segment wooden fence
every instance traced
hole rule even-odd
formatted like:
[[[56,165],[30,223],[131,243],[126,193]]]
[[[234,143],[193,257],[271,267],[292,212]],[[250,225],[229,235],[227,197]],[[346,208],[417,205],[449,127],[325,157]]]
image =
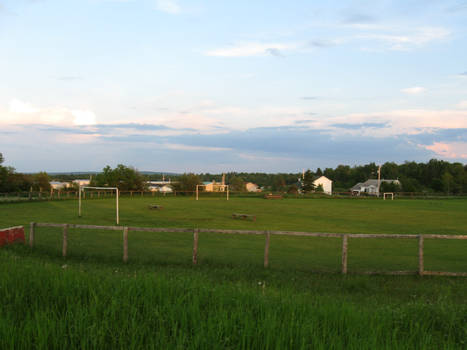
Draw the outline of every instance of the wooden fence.
[[[128,262],[128,235],[129,231],[159,232],[178,232],[193,233],[193,250],[192,261],[195,266],[198,262],[198,239],[200,233],[236,234],[253,235],[265,235],[264,262],[265,269],[269,266],[269,250],[271,235],[337,238],[342,238],[341,270],[342,274],[348,274],[348,243],[349,239],[387,238],[394,239],[418,239],[418,271],[401,271],[379,272],[363,272],[363,274],[373,274],[406,275],[417,274],[421,276],[428,275],[459,276],[467,276],[467,272],[426,271],[424,268],[424,243],[425,239],[467,240],[467,235],[453,235],[421,234],[417,235],[411,234],[353,234],[331,233],[319,233],[287,231],[265,231],[243,230],[208,229],[194,228],[196,229],[182,228],[160,228],[138,227],[107,226],[93,225],[69,224],[43,223],[38,223],[30,222],[29,244],[32,249],[34,245],[36,227],[54,227],[63,229],[63,238],[62,253],[63,257],[67,257],[68,235],[68,229],[72,228],[77,229],[111,230],[123,232],[123,262]]]

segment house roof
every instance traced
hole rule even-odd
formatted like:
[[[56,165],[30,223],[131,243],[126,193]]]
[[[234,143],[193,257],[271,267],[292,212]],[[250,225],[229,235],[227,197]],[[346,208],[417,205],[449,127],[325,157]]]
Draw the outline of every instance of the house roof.
[[[358,183],[351,188],[351,190],[358,190],[363,187],[371,187],[369,186],[377,187],[378,185],[378,180],[376,179],[370,179],[362,183]],[[397,180],[391,179],[382,179],[381,178],[380,183],[393,183],[400,184],[400,181],[396,179]]]

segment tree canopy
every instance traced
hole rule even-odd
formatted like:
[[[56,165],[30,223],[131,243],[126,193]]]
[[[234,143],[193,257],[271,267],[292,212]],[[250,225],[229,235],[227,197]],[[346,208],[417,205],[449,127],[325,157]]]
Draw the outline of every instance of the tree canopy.
[[[144,190],[146,186],[145,178],[134,168],[119,164],[114,170],[110,166],[106,166],[103,170],[103,172],[96,175],[92,182],[92,186],[116,187],[120,190],[126,191],[135,190]]]

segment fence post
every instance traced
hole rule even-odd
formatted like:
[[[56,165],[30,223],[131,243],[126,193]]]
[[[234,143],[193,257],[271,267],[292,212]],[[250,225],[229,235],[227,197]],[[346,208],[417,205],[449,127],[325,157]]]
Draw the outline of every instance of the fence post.
[[[123,230],[123,261],[125,264],[128,260],[128,227],[124,227]]]
[[[62,256],[65,257],[67,256],[67,244],[68,228],[68,224],[65,224],[63,227],[63,241],[62,252]]]
[[[348,237],[347,235],[343,235],[342,246],[342,274],[347,274],[347,263],[348,245]]]
[[[35,224],[36,223],[32,222],[30,224],[29,242],[30,247],[32,248],[34,244],[34,238],[35,228]]]
[[[424,272],[424,239],[423,235],[420,234],[419,237],[419,250],[418,254],[419,262],[419,271],[418,271],[420,276],[423,276]]]
[[[194,237],[193,246],[193,255],[192,260],[194,265],[198,264],[197,263],[198,251],[198,243],[199,233],[199,229],[194,229],[193,232]]]
[[[267,268],[269,264],[269,255],[270,237],[270,232],[268,231],[265,232],[266,238],[265,242],[264,259],[264,267]]]

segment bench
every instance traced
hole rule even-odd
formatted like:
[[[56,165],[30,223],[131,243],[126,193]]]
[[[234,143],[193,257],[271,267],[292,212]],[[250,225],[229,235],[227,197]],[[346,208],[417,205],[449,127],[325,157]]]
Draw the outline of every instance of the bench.
[[[268,194],[263,197],[266,199],[283,199],[283,196],[282,195],[278,195]]]
[[[153,209],[160,210],[164,208],[160,205],[152,204],[151,204],[149,205],[149,209]]]
[[[256,221],[256,217],[255,215],[245,214],[237,213],[233,213],[232,216],[235,219],[251,219],[252,221]]]

